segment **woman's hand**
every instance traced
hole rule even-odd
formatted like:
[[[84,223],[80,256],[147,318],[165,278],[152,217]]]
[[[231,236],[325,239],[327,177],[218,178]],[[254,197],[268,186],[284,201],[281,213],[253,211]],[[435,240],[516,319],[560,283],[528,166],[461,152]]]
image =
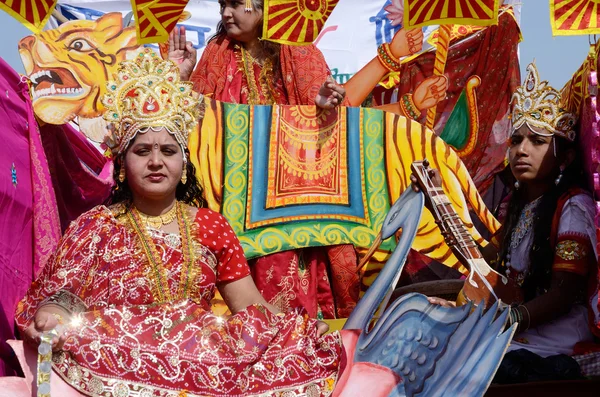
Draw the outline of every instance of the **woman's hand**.
[[[431,76],[426,79],[417,86],[413,94],[413,100],[416,107],[421,111],[431,108],[437,105],[441,100],[445,99],[446,93],[448,86],[448,79],[443,75],[441,76]]]
[[[331,76],[328,76],[327,80],[323,84],[320,89],[315,99],[315,104],[319,107],[325,109],[332,109],[341,104],[346,96],[346,92],[343,86],[337,84]]]
[[[58,336],[53,337],[51,345],[53,351],[57,351],[61,350],[66,340],[66,337],[63,332],[63,327],[59,327],[59,318],[64,318],[65,313],[59,313],[60,309],[55,310],[54,308],[42,307],[36,314],[31,324],[24,332],[24,338],[26,341],[34,346],[38,346],[41,341],[41,336],[43,332],[54,330],[58,333]]]
[[[329,325],[326,323],[322,321],[317,320],[317,325],[316,323],[317,329],[317,334],[319,337],[325,334],[329,329]]]
[[[281,313],[280,309],[268,303],[262,296],[256,286],[251,276],[248,276],[241,279],[230,282],[220,284],[218,287],[224,300],[233,314],[238,312],[253,304],[260,304],[262,305],[274,314]],[[329,327],[327,323],[317,320],[316,324],[317,330],[317,335],[321,336],[329,330]]]
[[[422,49],[423,41],[423,33],[421,28],[409,29],[411,30],[400,29],[395,35],[390,44],[390,49],[393,56],[399,58],[412,55],[418,52]]]
[[[191,41],[186,41],[185,27],[176,27],[169,33],[169,46],[168,59],[173,61],[178,64],[181,80],[188,81],[196,64],[197,58],[197,52]]]
[[[449,301],[438,297],[427,297],[429,303],[442,306],[445,307],[451,308],[455,308],[457,303],[453,301]]]

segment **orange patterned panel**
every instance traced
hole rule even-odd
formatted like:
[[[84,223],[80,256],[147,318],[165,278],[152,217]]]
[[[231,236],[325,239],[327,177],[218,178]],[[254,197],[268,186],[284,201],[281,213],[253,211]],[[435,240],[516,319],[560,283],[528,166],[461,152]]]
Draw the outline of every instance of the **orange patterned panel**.
[[[266,208],[274,208],[297,204],[311,204],[320,203],[349,205],[346,124],[346,113],[333,110],[325,110],[314,107],[281,107],[279,115],[273,117],[273,125],[269,151],[268,186]]]

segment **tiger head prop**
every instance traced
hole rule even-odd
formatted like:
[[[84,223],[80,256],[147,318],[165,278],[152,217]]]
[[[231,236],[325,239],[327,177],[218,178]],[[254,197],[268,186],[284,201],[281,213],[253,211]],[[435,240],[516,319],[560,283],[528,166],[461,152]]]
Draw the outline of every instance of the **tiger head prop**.
[[[115,72],[120,61],[126,59],[127,53],[138,48],[135,27],[123,28],[121,13],[107,13],[95,21],[85,20],[70,21],[55,29],[46,31],[23,38],[19,43],[19,51],[27,74],[32,84],[31,94],[33,99],[33,107],[37,116],[45,122],[53,124],[63,124],[77,117],[92,118],[101,116],[103,108],[100,99],[105,92],[105,83]]]

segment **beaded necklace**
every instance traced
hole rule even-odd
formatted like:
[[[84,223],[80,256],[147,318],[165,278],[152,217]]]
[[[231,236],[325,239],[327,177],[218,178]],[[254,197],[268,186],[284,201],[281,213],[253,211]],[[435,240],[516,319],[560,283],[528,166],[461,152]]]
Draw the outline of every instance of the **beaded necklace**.
[[[174,298],[171,293],[168,283],[168,277],[167,272],[157,248],[152,239],[143,225],[143,221],[138,210],[132,205],[127,211],[127,217],[133,229],[136,233],[147,257],[150,268],[148,273],[151,280],[151,287],[152,294],[156,302],[173,302]],[[181,235],[181,246],[183,257],[183,266],[177,293],[175,297],[178,300],[192,298],[192,284],[198,275],[200,268],[194,265],[195,261],[192,244],[191,229],[190,222],[183,206],[180,202],[176,202],[176,211],[180,235]]]

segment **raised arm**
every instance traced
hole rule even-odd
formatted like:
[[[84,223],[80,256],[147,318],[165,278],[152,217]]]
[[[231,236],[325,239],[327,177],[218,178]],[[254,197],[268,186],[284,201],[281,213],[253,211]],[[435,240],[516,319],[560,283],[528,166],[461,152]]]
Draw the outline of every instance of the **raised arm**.
[[[360,106],[372,90],[379,82],[390,70],[384,66],[376,56],[369,63],[355,74],[344,86],[351,106]],[[389,46],[392,56],[397,59],[412,55],[421,50],[423,42],[423,34],[421,28],[408,30],[402,29],[396,33]]]

